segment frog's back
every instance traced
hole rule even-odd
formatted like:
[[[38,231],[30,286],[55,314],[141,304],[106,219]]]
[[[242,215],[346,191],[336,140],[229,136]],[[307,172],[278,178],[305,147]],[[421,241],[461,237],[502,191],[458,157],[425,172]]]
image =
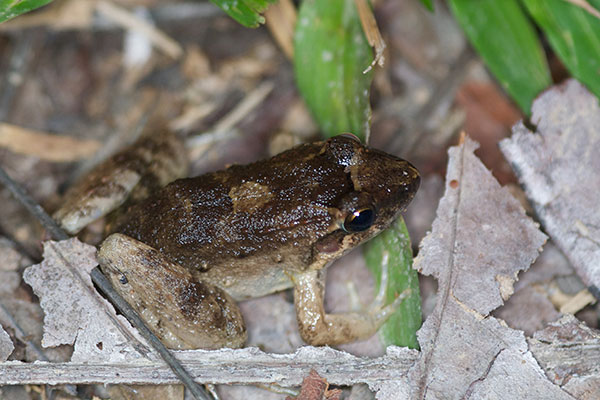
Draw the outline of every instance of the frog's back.
[[[173,182],[150,198],[130,208],[116,223],[112,230],[126,234],[158,249],[180,264],[194,270],[216,270],[207,275],[218,275],[220,270],[235,268],[241,265],[255,264],[253,268],[269,268],[274,265],[289,268],[300,268],[309,264],[311,255],[305,244],[312,243],[330,230],[331,220],[328,209],[351,186],[343,167],[332,160],[329,154],[320,151],[324,143],[318,142],[295,148],[270,159],[243,166],[233,166],[225,170]]]

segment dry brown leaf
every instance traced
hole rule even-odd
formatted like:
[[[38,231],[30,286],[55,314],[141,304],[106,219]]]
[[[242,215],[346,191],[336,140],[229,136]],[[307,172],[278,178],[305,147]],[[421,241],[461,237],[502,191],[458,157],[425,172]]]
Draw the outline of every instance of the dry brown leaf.
[[[501,321],[489,316],[490,312],[502,304],[512,293],[512,286],[518,272],[527,268],[535,259],[546,238],[506,188],[502,188],[473,153],[478,144],[467,138],[463,144],[449,150],[450,157],[446,179],[446,192],[440,203],[432,231],[423,241],[414,266],[423,273],[437,277],[439,285],[437,304],[432,314],[425,322],[418,335],[422,350],[420,358],[408,374],[412,384],[412,398],[434,399],[443,398],[523,398],[534,389],[543,398],[566,399],[572,398],[547,380],[539,366],[528,350],[523,332],[511,329]]]
[[[513,127],[513,136],[500,142],[501,150],[509,161],[524,187],[527,195],[546,230],[568,259],[586,284],[597,291],[600,286],[600,214],[598,210],[600,187],[600,137],[597,130],[600,125],[600,107],[596,98],[574,79],[547,91],[533,103],[531,121],[538,126],[534,134],[521,123]]]
[[[60,242],[49,241],[44,243],[44,261],[25,270],[23,276],[24,281],[32,287],[35,293],[40,299],[40,304],[45,313],[44,322],[44,332],[42,343],[43,347],[51,347],[63,344],[74,344],[74,352],[71,360],[75,362],[85,362],[91,360],[118,361],[133,360],[141,356],[131,343],[139,343],[128,322],[122,317],[116,315],[112,306],[95,291],[89,273],[97,264],[95,256],[95,247],[81,243],[76,238]]]
[[[579,399],[591,400],[600,398],[600,331],[592,329],[571,315],[566,315],[558,321],[551,324],[543,330],[536,332],[532,338],[528,340],[532,352],[550,379],[560,386],[569,393]]]
[[[299,395],[295,397],[286,397],[286,400],[339,400],[341,395],[341,390],[338,389],[329,391],[327,380],[323,378],[313,369],[310,372],[308,376],[304,378]]]
[[[537,257],[546,237],[532,220],[526,216],[523,208],[506,188],[501,187],[473,152],[479,146],[468,137],[463,145],[451,148],[448,153],[450,157],[446,179],[446,190],[437,211],[437,217],[433,224],[433,230],[421,243],[419,255],[415,261],[415,267],[426,275],[434,275],[440,282],[440,295],[449,295],[464,307],[484,316],[501,305],[512,293],[512,285],[518,272],[528,268]]]

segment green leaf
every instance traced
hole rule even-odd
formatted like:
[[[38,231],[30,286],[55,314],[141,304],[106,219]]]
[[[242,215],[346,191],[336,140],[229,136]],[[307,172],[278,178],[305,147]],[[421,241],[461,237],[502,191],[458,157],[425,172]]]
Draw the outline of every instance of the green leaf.
[[[521,0],[535,21],[543,30],[551,46],[572,75],[582,82],[596,95],[600,97],[600,20],[579,7],[562,0]],[[588,0],[596,9],[600,9],[600,0]]]
[[[48,4],[51,0],[0,0],[0,23],[8,20],[35,9]]]
[[[550,74],[541,45],[531,24],[516,0],[450,0],[449,4],[456,18],[468,37],[470,41],[481,56],[490,70],[505,89],[525,113],[529,115],[532,101],[537,95],[551,84]]]
[[[300,7],[294,40],[294,66],[297,85],[309,109],[317,121],[323,133],[329,137],[345,132],[351,132],[365,140],[369,127],[370,115],[369,92],[373,72],[364,74],[363,71],[370,66],[373,58],[371,49],[364,35],[355,5],[354,0],[304,0]]]
[[[428,10],[433,12],[434,11],[434,7],[433,0],[420,0],[421,2]]]
[[[268,8],[269,4],[275,3],[278,0],[210,0],[224,11],[231,17],[241,24],[247,27],[256,27],[260,24],[264,23],[264,18],[260,14],[262,13]]]
[[[409,235],[403,220],[399,218],[391,227],[365,245],[365,256],[368,267],[376,278],[376,287],[378,288],[381,282],[382,269],[387,260],[388,278],[386,293],[386,304],[390,303],[406,289],[410,288],[410,293],[396,309],[394,313],[381,329],[380,333],[385,344],[390,345],[404,346],[415,349],[419,347],[416,334],[422,323],[421,304],[418,275],[416,271],[412,269],[412,252]]]

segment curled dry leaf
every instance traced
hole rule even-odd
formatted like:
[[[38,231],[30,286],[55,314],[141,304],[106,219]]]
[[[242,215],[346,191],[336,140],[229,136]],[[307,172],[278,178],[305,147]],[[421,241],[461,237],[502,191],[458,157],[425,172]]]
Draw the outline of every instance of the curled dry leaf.
[[[536,332],[532,338],[528,340],[532,352],[550,379],[576,398],[590,400],[600,398],[600,331],[588,327],[572,315],[566,315],[558,321],[551,324],[543,330]]]
[[[45,313],[44,322],[44,332],[42,343],[43,347],[51,347],[63,344],[74,344],[74,352],[71,360],[75,362],[94,360],[99,361],[117,361],[137,359],[140,355],[136,349],[145,349],[145,346],[140,344],[128,322],[122,317],[116,315],[112,306],[96,292],[91,281],[90,272],[97,264],[95,256],[96,248],[82,243],[75,238],[59,242],[49,241],[44,243],[44,261],[25,270],[23,276],[25,282],[31,286],[40,300],[40,304]],[[135,349],[131,343],[136,344]]]
[[[426,320],[418,335],[422,355],[408,374],[413,385],[411,398],[479,398],[483,395],[500,398],[524,398],[533,390],[542,398],[566,399],[571,398],[548,380],[528,349],[523,332],[511,329],[501,321],[489,316],[490,312],[501,305],[512,293],[512,286],[518,272],[528,268],[535,259],[546,238],[507,189],[501,187],[484,166],[473,154],[478,144],[467,138],[463,144],[449,150],[450,158],[446,180],[446,192],[440,202],[432,231],[423,241],[414,266],[423,273],[437,277],[439,285],[437,303],[432,315]]]
[[[14,349],[14,345],[11,340],[7,332],[0,325],[0,362],[6,361]]]
[[[600,214],[598,210],[600,187],[600,137],[597,130],[600,125],[600,107],[596,98],[574,79],[545,92],[533,103],[531,121],[538,126],[534,134],[521,123],[513,126],[513,136],[500,142],[501,150],[509,161],[524,187],[527,195],[546,230],[573,265],[585,283],[597,291],[600,286]]]
[[[308,376],[303,379],[301,391],[297,397],[286,397],[286,400],[339,400],[341,395],[341,390],[337,389],[332,390],[328,390],[329,385],[326,379],[321,377],[313,368],[310,372]]]

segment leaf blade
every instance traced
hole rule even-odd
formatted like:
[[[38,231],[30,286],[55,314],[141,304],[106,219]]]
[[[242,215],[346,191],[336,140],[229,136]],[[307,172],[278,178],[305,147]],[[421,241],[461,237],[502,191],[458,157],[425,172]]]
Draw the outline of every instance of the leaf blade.
[[[53,0],[23,0],[19,1],[11,0],[0,0],[0,23],[1,23],[33,10],[43,6],[51,2]]]
[[[422,322],[420,293],[418,276],[416,270],[412,269],[412,250],[410,240],[406,226],[402,218],[399,218],[392,226],[371,241],[366,244],[364,254],[367,264],[376,280],[376,289],[381,285],[382,268],[388,268],[388,279],[386,291],[386,304],[393,302],[398,295],[409,289],[410,293],[396,309],[394,313],[379,331],[385,345],[395,345],[415,349],[419,348],[416,333]]]
[[[600,20],[579,7],[566,1],[546,0],[522,0],[528,11],[547,36],[549,43],[571,74],[587,86],[596,96],[600,96]],[[596,8],[600,7],[600,0],[589,0]]]
[[[326,1],[304,0],[300,9],[294,39],[294,66],[296,79],[299,90],[325,136],[330,137],[343,132],[351,132],[364,139],[368,134],[370,118],[369,91],[372,76],[372,72],[362,73],[372,62],[372,54],[362,29],[353,0],[330,0]]]

